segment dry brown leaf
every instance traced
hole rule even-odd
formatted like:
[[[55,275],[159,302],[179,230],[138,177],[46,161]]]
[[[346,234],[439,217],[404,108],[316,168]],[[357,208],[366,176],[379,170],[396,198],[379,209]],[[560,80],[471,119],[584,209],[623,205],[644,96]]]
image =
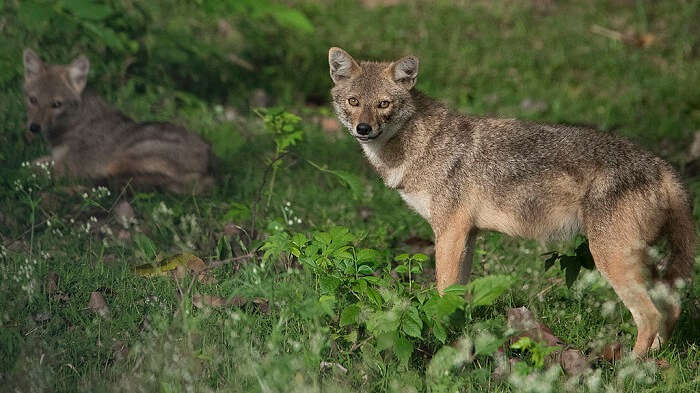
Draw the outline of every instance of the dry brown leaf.
[[[129,349],[123,341],[115,341],[112,346],[111,348],[112,352],[112,359],[116,361],[119,361],[125,359],[129,352]]]
[[[109,309],[102,295],[98,292],[92,292],[89,301],[88,308],[102,317],[106,318],[109,314]]]
[[[530,310],[525,307],[511,308],[507,310],[508,327],[521,333],[511,338],[510,342],[515,342],[522,337],[528,337],[536,341],[543,342],[550,346],[565,346],[564,342],[553,334],[553,332],[545,325],[537,320],[535,316]]]
[[[46,280],[45,291],[46,295],[51,295],[55,293],[58,289],[58,285],[59,277],[57,273],[53,271],[51,271],[48,275]]]
[[[567,375],[579,375],[583,373],[591,367],[583,354],[579,351],[574,349],[567,349],[562,352],[560,356],[560,365]]]
[[[605,345],[602,350],[601,358],[609,362],[614,363],[622,357],[622,345],[618,342],[614,342]]]
[[[666,369],[670,367],[670,365],[666,358],[662,358],[662,359],[656,361],[657,367],[660,369]]]
[[[193,304],[198,308],[204,308],[208,306],[218,308],[231,304],[228,300],[222,297],[204,294],[194,294],[193,297]]]

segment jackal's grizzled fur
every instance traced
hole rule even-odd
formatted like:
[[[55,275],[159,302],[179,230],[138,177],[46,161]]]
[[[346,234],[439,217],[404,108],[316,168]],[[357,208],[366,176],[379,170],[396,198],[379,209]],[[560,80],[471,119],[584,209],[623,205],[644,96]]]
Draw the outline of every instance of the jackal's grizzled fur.
[[[97,95],[84,91],[89,69],[89,60],[82,55],[69,65],[47,65],[30,49],[26,49],[23,54],[25,103],[30,131],[43,133],[51,149],[50,159],[54,161],[56,172],[61,175],[119,184],[129,181],[137,187],[144,188],[158,187],[179,193],[197,192],[206,188],[213,182],[209,174],[211,163],[210,147],[198,136],[181,127],[167,123],[137,123],[108,105]]]
[[[688,196],[672,167],[661,159],[618,137],[581,127],[537,124],[510,119],[471,117],[456,112],[413,89],[418,73],[418,58],[406,57],[392,63],[357,62],[341,48],[331,48],[329,52],[330,73],[335,85],[331,91],[333,104],[340,120],[360,142],[365,154],[389,187],[397,189],[405,201],[430,223],[436,236],[437,285],[440,292],[450,285],[469,279],[475,234],[481,229],[500,231],[510,235],[543,240],[568,237],[580,232],[588,237],[597,268],[610,283],[631,312],[639,330],[634,352],[641,355],[667,339],[680,313],[676,286],[691,279],[695,253],[695,228],[691,215]],[[670,256],[662,273],[648,262],[647,247],[662,237],[669,239]],[[653,302],[648,291],[654,284],[674,293],[662,301]]]

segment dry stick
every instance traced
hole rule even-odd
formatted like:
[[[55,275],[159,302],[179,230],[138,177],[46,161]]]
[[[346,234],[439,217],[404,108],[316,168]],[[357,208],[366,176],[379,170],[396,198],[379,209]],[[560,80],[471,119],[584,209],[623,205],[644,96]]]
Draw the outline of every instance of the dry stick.
[[[235,262],[241,260],[255,257],[255,253],[250,253],[231,258],[211,262],[209,266],[203,270],[203,272],[205,271],[212,270],[219,267],[231,262]]]

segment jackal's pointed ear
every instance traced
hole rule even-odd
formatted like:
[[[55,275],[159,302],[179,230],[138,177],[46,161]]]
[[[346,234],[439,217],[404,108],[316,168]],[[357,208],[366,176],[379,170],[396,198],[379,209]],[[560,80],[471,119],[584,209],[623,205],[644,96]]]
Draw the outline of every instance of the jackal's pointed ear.
[[[30,48],[26,48],[23,52],[24,76],[25,81],[30,81],[36,78],[40,75],[45,71],[45,65],[37,54]]]
[[[336,84],[342,81],[349,79],[352,75],[360,70],[359,64],[345,51],[337,47],[332,47],[329,51],[329,56],[330,74],[333,81]]]
[[[418,57],[410,56],[406,56],[392,63],[389,68],[390,74],[394,81],[408,90],[412,89],[415,85],[417,80],[419,65]]]
[[[70,82],[74,85],[73,86],[79,94],[83,91],[86,85],[89,69],[90,64],[88,58],[83,55],[81,55],[72,62],[67,68]]]

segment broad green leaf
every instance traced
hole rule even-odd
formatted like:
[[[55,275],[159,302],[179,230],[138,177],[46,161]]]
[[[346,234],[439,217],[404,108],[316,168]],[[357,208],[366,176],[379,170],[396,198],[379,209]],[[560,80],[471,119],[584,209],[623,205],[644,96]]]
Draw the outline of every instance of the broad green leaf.
[[[340,316],[340,326],[345,326],[355,324],[360,313],[361,309],[360,304],[354,304],[345,308],[342,312]]]
[[[446,288],[442,291],[446,294],[451,294],[459,296],[463,296],[467,289],[467,286],[459,284],[454,284]]]
[[[393,258],[396,260],[394,261],[401,262],[407,260],[410,258],[409,254],[401,254]]]
[[[335,307],[336,300],[335,296],[329,295],[324,295],[319,298],[319,302],[321,306],[324,311],[328,316],[332,316],[335,315],[334,309]]]
[[[374,272],[373,271],[370,266],[364,265],[362,265],[358,267],[358,273],[364,275],[370,275]]]
[[[403,367],[407,366],[414,349],[413,343],[406,338],[400,335],[396,335],[394,342],[394,351],[400,363]]]
[[[446,340],[446,335],[447,337],[446,331],[444,327],[440,322],[436,321],[435,320],[432,328],[433,332],[433,333],[437,340],[444,344]]]
[[[100,21],[105,19],[113,13],[113,9],[109,6],[104,4],[99,4],[92,0],[63,0],[59,2],[62,7],[80,19],[87,19],[96,21]]]
[[[420,262],[424,262],[428,260],[428,256],[424,255],[426,254],[417,253],[412,256],[412,258],[416,261]]]
[[[375,334],[382,333],[395,332],[398,330],[400,322],[400,317],[397,312],[393,310],[387,311],[380,311],[375,313],[367,322],[367,327],[369,331]]]
[[[474,340],[475,355],[488,355],[492,354],[497,351],[497,349],[508,339],[501,337],[502,338],[496,337],[489,333],[482,333]]]
[[[408,272],[408,266],[406,265],[400,265],[395,268],[395,272],[400,274],[404,274]]]
[[[502,294],[512,286],[513,280],[510,276],[500,275],[492,275],[476,279],[466,286],[472,295],[470,303],[472,307],[485,306],[490,305]]]
[[[419,338],[421,337],[421,329],[420,327],[414,320],[410,319],[404,319],[401,325],[401,328],[403,332],[407,335],[412,337]]]
[[[134,240],[138,249],[139,249],[145,258],[149,260],[155,260],[157,255],[157,250],[155,245],[149,237],[144,234],[139,232],[134,236]]]

